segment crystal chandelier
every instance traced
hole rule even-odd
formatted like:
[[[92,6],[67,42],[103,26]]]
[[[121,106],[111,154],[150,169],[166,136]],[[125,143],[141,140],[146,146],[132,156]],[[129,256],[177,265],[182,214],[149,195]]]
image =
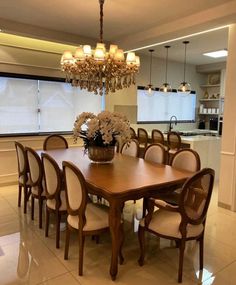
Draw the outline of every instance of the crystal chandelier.
[[[95,94],[103,95],[103,86],[105,90],[105,94],[129,87],[131,84],[135,84],[135,74],[139,71],[140,61],[139,57],[133,52],[129,52],[125,60],[123,49],[119,49],[117,45],[111,44],[108,53],[103,42],[103,7],[105,0],[98,0],[100,5],[100,40],[97,44],[95,50],[92,50],[90,45],[86,45],[78,47],[73,55],[71,51],[65,51],[62,56],[61,61],[61,69],[66,75],[66,81],[71,83],[74,86],[79,87]]]

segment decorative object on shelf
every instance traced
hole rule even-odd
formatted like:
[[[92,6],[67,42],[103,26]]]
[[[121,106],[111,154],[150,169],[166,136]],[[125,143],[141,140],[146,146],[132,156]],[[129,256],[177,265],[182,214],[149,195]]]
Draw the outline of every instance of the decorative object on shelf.
[[[186,58],[187,44],[189,44],[189,41],[183,41],[183,43],[185,46],[184,64],[184,74],[183,81],[178,88],[178,93],[190,94],[191,90],[191,87],[189,83],[188,82],[187,83],[185,79],[186,71]]]
[[[135,84],[135,74],[139,71],[140,61],[139,57],[133,52],[128,52],[126,59],[125,59],[123,50],[118,48],[118,46],[111,44],[110,47],[109,52],[106,52],[105,44],[103,42],[103,7],[105,0],[99,0],[100,8],[100,39],[96,46],[95,50],[92,50],[90,45],[79,46],[73,56],[71,51],[65,51],[62,56],[61,61],[61,69],[66,75],[66,81],[71,83],[73,87],[78,85],[81,89],[85,89],[90,92],[97,94],[103,95],[103,86],[106,94],[128,87],[132,84]]]
[[[104,163],[112,160],[114,156],[115,152],[114,150],[117,139],[117,135],[121,141],[126,141],[130,139],[130,127],[129,122],[126,117],[122,114],[116,112],[112,113],[108,111],[104,111],[96,115],[90,112],[83,112],[77,117],[75,122],[73,131],[75,140],[79,137],[83,139],[85,151],[93,162]]]
[[[166,51],[166,63],[165,78],[165,83],[163,83],[159,90],[159,91],[164,92],[171,92],[172,90],[171,86],[168,82],[167,80],[168,64],[168,50],[170,47],[168,44],[166,47],[165,45]]]
[[[209,99],[209,95],[207,89],[204,94],[204,99]]]
[[[149,80],[149,84],[145,87],[145,91],[147,92],[145,92],[147,96],[152,96],[155,89],[152,84],[152,55],[154,51],[154,49],[151,49],[149,50],[150,54],[150,67]]]
[[[209,74],[208,77],[208,84],[211,85],[216,85],[220,84],[220,73],[211,73],[213,74]]]

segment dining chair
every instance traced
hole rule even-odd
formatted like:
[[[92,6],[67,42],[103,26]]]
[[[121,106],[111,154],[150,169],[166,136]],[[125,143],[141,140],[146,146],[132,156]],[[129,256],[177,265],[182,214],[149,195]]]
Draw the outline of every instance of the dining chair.
[[[108,207],[98,204],[90,203],[88,198],[88,194],[87,185],[84,177],[80,170],[76,166],[69,162],[63,160],[63,171],[65,179],[66,188],[66,197],[68,217],[67,218],[65,249],[64,254],[64,259],[67,260],[68,258],[70,235],[71,230],[78,230],[79,248],[79,275],[83,275],[83,256],[84,248],[85,236],[89,235],[92,236],[98,236],[103,232],[109,230],[109,222]],[[120,258],[123,258],[121,254],[121,247],[120,250]]]
[[[168,131],[167,138],[168,156],[168,162],[169,164],[173,156],[181,147],[181,139],[180,135],[177,132],[171,131],[169,133]]]
[[[146,130],[142,128],[138,128],[137,133],[137,139],[139,143],[139,156],[142,157],[143,157],[144,151],[148,144],[148,134]]]
[[[166,160],[166,151],[163,145],[158,143],[152,143],[154,144],[150,144],[145,150],[144,155],[144,159],[148,161],[154,162],[156,163],[165,164]]]
[[[159,130],[157,129],[153,129],[151,135],[152,139],[152,143],[159,143],[163,145],[164,145],[164,137],[163,133]]]
[[[131,126],[130,129],[130,135],[131,139],[137,139],[137,136],[135,131]]]
[[[29,181],[29,174],[28,163],[26,154],[24,146],[20,143],[16,141],[15,140],[15,145],[17,157],[18,171],[18,207],[22,206],[21,205],[22,188],[23,188],[24,196],[24,213],[28,212],[27,211],[27,202],[31,193],[31,189]]]
[[[170,165],[174,168],[181,170],[184,170],[189,171],[194,173],[195,172],[199,171],[201,168],[201,163],[199,154],[194,150],[190,149],[181,149],[175,153],[171,161]],[[179,199],[181,190],[179,187],[174,190],[172,185],[173,192],[167,195],[163,194],[161,198],[169,203],[173,204],[174,205],[178,204]]]
[[[129,156],[138,157],[139,151],[139,145],[137,140],[133,139],[131,139],[131,141],[124,143],[121,148],[121,154],[127,155]]]
[[[66,139],[62,136],[61,135],[53,134],[54,135],[49,135],[44,141],[43,146],[43,150],[58,149],[64,149],[68,148],[68,144]]]
[[[27,157],[29,165],[29,172],[31,191],[31,219],[34,220],[34,205],[35,199],[38,199],[39,207],[39,228],[42,228],[42,216],[43,202],[45,199],[45,182],[43,178],[43,169],[41,160],[39,156],[33,149],[29,147],[25,147]]]
[[[186,242],[190,240],[195,240],[199,241],[199,260],[200,270],[203,270],[203,255],[204,235],[207,212],[212,192],[214,180],[214,170],[209,168],[204,168],[188,179],[184,184],[181,191],[179,204],[178,206],[174,206],[161,200],[149,199],[147,206],[148,208],[148,214],[140,221],[138,233],[140,246],[140,257],[138,261],[140,266],[144,265],[145,249],[145,230],[160,237],[176,241],[179,249],[179,258],[178,281],[180,284],[182,280],[183,265]],[[158,210],[154,211],[154,206],[158,207]]]
[[[62,173],[58,165],[54,159],[46,153],[42,153],[41,155],[43,167],[43,173],[45,181],[46,206],[46,214],[45,237],[48,237],[50,218],[50,213],[54,213],[56,217],[56,248],[60,248],[60,228],[61,216],[67,214],[65,192],[63,188],[63,182]]]

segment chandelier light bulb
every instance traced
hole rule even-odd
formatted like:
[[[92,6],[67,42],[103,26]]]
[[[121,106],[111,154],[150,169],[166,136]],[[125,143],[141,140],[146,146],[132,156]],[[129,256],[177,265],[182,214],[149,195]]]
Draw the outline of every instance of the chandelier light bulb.
[[[135,53],[133,52],[129,52],[127,55],[126,61],[128,65],[131,65],[136,63]]]
[[[103,48],[96,48],[94,54],[94,59],[98,61],[103,61],[105,58],[105,53]]]
[[[113,44],[110,45],[109,54],[112,56],[110,57],[114,57],[115,54],[118,48],[118,46],[116,45],[111,45]]]
[[[86,57],[91,57],[92,53],[91,46],[89,45],[84,45],[83,48],[84,53]]]
[[[79,61],[83,61],[85,58],[84,52],[82,47],[80,47],[76,49],[75,53],[74,58]]]

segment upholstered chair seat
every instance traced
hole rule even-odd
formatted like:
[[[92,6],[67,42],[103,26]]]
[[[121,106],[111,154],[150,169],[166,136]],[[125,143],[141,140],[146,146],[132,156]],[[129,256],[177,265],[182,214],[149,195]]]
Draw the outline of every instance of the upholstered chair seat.
[[[182,236],[180,231],[179,228],[181,221],[181,216],[179,212],[169,211],[168,211],[161,209],[157,209],[153,214],[152,219],[149,225],[148,224],[148,229],[160,235],[170,236],[176,238],[181,238]],[[204,229],[204,227],[202,223],[198,225],[194,225],[188,224],[187,229],[186,227],[187,232],[186,236],[187,238],[199,236],[202,232]],[[140,221],[140,225],[144,227],[145,218]]]
[[[98,204],[99,205],[97,205],[93,203],[87,203],[87,208],[86,206],[85,214],[86,222],[83,228],[84,231],[92,231],[108,227],[109,225],[108,212],[109,208],[107,206]],[[79,217],[77,216],[68,215],[67,220],[70,226],[71,226],[76,229],[79,229]]]

